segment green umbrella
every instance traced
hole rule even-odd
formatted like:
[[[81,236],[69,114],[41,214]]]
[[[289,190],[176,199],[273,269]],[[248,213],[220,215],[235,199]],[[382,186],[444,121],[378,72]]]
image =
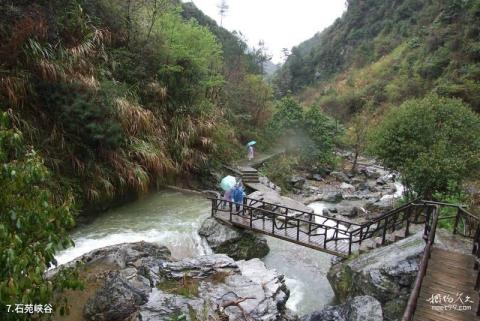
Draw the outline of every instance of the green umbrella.
[[[233,188],[235,186],[236,182],[236,178],[230,175],[223,178],[220,183],[220,187],[225,191],[226,191]]]
[[[247,146],[251,146],[256,144],[256,141],[249,141],[251,142],[247,143]]]

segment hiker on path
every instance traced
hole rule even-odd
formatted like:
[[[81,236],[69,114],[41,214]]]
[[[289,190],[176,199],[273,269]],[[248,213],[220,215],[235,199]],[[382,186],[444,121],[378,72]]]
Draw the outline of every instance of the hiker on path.
[[[247,149],[248,153],[248,159],[249,161],[253,160],[254,156],[254,149],[253,145],[249,145]]]
[[[243,205],[243,201],[245,196],[245,194],[243,186],[241,182],[238,182],[235,186],[232,193],[233,200],[235,203],[237,213],[240,209],[241,205]]]
[[[233,188],[231,189],[229,189],[224,192],[223,200],[224,200],[223,208],[227,207],[230,203],[228,202],[232,202],[232,196]]]

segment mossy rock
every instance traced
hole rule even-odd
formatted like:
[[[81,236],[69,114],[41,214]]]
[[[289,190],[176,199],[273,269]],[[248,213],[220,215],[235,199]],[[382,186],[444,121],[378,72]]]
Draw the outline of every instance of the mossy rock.
[[[252,233],[244,232],[239,239],[230,240],[222,244],[213,250],[217,253],[221,253],[226,254],[236,260],[248,260],[254,258],[263,258],[268,254],[270,250],[267,243],[266,239],[258,236]]]
[[[198,234],[205,238],[207,242],[215,253],[225,254],[236,260],[248,260],[254,258],[262,258],[268,254],[270,250],[266,240],[263,236],[231,226],[225,225],[213,218],[208,218],[203,223]]]

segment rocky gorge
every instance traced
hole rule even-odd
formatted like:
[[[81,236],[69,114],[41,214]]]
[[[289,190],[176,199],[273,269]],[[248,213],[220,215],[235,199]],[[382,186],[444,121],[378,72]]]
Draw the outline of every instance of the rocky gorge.
[[[207,243],[210,251],[183,257],[184,251],[178,252],[176,243],[168,243],[168,248],[162,245],[163,241],[124,243],[94,250],[77,258],[66,265],[71,266],[77,262],[83,263],[82,276],[89,293],[80,303],[72,293],[80,307],[71,310],[78,320],[154,320],[299,320],[298,316],[287,308],[290,291],[282,274],[267,266],[259,258],[264,257],[271,251],[265,237],[223,224],[207,216],[194,231]],[[416,258],[413,254],[398,257],[394,264],[409,267],[401,272],[393,268],[385,272],[380,262],[375,268],[365,263],[376,259],[374,251],[343,261],[335,260],[328,274],[328,278],[340,304],[327,306],[321,310],[302,316],[301,321],[342,321],[379,320],[396,320],[403,301],[416,272],[415,268]],[[342,217],[360,221],[369,218],[363,211],[355,216],[343,214],[343,207],[347,208],[353,201],[378,203],[385,196],[393,195],[396,181],[392,174],[373,165],[360,170],[357,176],[350,177],[348,172],[331,172],[315,179],[309,173],[302,184],[297,183],[293,193],[286,196],[280,195],[280,189],[265,177],[260,180],[269,188],[268,192],[255,192],[249,196],[266,199],[270,202],[288,202],[291,207],[298,207],[306,211],[316,211],[309,201],[319,199],[339,202],[331,203],[327,213],[324,209],[320,214]],[[389,288],[383,292],[379,290],[385,288],[386,284],[377,285],[379,278],[389,280]],[[373,185],[377,191],[362,191],[362,185]],[[313,279],[308,281],[313,288],[317,280]],[[376,260],[381,261],[383,253],[379,253]],[[336,196],[330,197],[333,188]],[[350,208],[364,207],[360,204]],[[361,199],[360,194],[369,196]],[[177,253],[173,257],[169,251]],[[403,251],[400,247],[394,251]],[[365,255],[374,255],[365,259]]]
[[[173,260],[167,247],[145,242],[138,242],[115,245],[92,251],[67,264],[67,266],[81,264],[81,273],[86,286],[96,290],[81,303],[74,295],[76,307],[83,307],[76,314],[82,314],[85,319],[94,321],[105,320],[136,320],[140,321],[175,320],[241,320],[246,319],[272,321],[279,320],[296,320],[285,307],[289,292],[285,285],[283,277],[272,270],[266,269],[264,264],[258,259],[235,261],[226,255],[216,254],[178,260]],[[49,271],[51,277],[57,270]]]
[[[294,173],[289,181],[290,191],[287,196],[315,209],[317,213],[326,216],[338,218],[356,223],[361,223],[372,219],[394,207],[397,199],[402,196],[404,188],[400,181],[400,175],[379,165],[375,160],[359,156],[359,162],[355,170],[351,171],[352,153],[343,151],[338,154],[342,156],[343,164],[340,169],[334,170],[323,168],[304,170],[300,170]],[[315,206],[322,203],[322,206]]]

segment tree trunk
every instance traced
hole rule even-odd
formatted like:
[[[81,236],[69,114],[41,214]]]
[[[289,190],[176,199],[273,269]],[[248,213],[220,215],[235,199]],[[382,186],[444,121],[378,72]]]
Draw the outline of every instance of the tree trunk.
[[[356,170],[359,153],[357,148],[355,151],[353,164],[352,167],[351,172],[352,174],[356,174]]]

